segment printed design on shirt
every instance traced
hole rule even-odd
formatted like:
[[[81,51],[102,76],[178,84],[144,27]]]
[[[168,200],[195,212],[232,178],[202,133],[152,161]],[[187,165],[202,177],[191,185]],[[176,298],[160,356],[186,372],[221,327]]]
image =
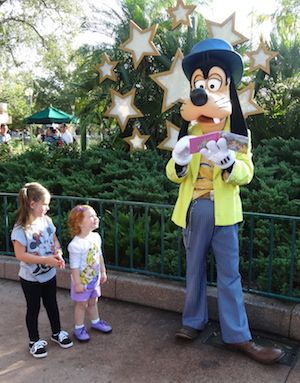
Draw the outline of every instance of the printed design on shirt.
[[[45,256],[53,254],[54,246],[53,236],[54,232],[52,228],[48,226],[44,231],[38,231],[33,233],[31,238],[29,239],[28,248],[31,253],[37,256]],[[42,264],[38,264],[32,274],[36,276],[37,275],[44,274],[48,272],[53,267],[46,265]]]
[[[86,261],[87,265],[86,266],[81,272],[80,277],[82,284],[86,285],[89,287],[88,285],[93,285],[97,282],[99,275],[99,249],[95,243],[94,243],[90,249],[88,251]]]
[[[214,168],[213,162],[207,159],[203,156],[202,155],[202,160],[200,164],[199,171],[194,187],[194,191],[193,198],[197,198],[202,194],[205,192],[213,190],[213,166]]]

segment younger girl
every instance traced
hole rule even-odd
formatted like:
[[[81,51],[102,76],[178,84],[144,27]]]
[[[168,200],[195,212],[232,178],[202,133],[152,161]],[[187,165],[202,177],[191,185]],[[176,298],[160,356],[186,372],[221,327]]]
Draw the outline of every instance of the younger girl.
[[[93,208],[87,205],[78,205],[72,209],[69,215],[69,227],[71,235],[74,236],[68,247],[71,272],[71,299],[75,302],[74,315],[75,323],[74,336],[81,342],[88,341],[90,337],[84,324],[85,314],[87,312],[91,321],[91,328],[104,333],[110,333],[113,329],[107,322],[99,319],[98,307],[97,304],[98,298],[101,294],[100,285],[107,281],[106,270],[102,254],[101,245],[101,238],[99,234],[92,231],[99,227],[99,220]]]
[[[61,330],[60,320],[56,297],[56,268],[64,268],[65,266],[60,245],[55,233],[56,229],[52,222],[51,218],[46,215],[49,209],[50,197],[48,190],[38,183],[26,183],[23,188],[19,191],[19,207],[17,219],[12,232],[11,237],[13,244],[16,257],[20,262],[19,276],[27,304],[26,323],[29,336],[29,349],[31,354],[36,358],[47,357],[46,347],[47,341],[40,339],[38,328],[38,317],[40,309],[40,301],[42,300],[50,322],[52,333],[51,340],[57,343],[63,348],[70,348],[73,344],[69,337],[67,332]]]

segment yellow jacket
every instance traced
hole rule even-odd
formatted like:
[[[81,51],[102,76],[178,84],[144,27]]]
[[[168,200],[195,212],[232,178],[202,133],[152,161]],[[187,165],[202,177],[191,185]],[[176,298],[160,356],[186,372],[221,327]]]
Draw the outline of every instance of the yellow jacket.
[[[247,154],[237,152],[234,166],[228,179],[225,182],[222,177],[222,170],[215,165],[213,175],[214,200],[215,222],[215,226],[225,226],[234,224],[243,220],[242,209],[239,186],[247,184],[253,179],[254,167],[252,162],[251,143],[251,138],[249,130],[248,132],[249,141]],[[186,174],[182,177],[178,177],[176,173],[175,162],[171,157],[166,167],[166,173],[168,178],[173,182],[180,184],[178,197],[174,209],[172,217],[172,221],[177,225],[184,228],[186,227],[186,217],[189,206],[192,200],[193,191],[199,170],[201,154],[197,153],[192,155]],[[189,135],[196,135],[198,136],[203,134],[199,125],[195,125],[189,129]],[[229,131],[228,122],[224,130]]]

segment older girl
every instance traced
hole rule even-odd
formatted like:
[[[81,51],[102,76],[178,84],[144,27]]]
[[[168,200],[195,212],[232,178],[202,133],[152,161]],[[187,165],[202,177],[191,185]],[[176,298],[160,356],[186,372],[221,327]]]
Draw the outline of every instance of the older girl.
[[[19,192],[19,208],[16,222],[11,235],[12,240],[16,257],[20,262],[19,276],[27,304],[26,321],[29,337],[29,349],[31,354],[36,358],[42,358],[47,356],[46,347],[48,343],[44,340],[40,339],[38,328],[38,319],[40,308],[40,301],[42,300],[50,322],[52,333],[51,340],[57,343],[63,348],[69,348],[74,344],[70,339],[67,332],[61,330],[60,317],[56,297],[56,268],[64,268],[65,264],[62,255],[60,244],[55,233],[56,229],[51,219],[47,214],[49,209],[50,197],[49,191],[40,184],[34,182],[25,184]]]

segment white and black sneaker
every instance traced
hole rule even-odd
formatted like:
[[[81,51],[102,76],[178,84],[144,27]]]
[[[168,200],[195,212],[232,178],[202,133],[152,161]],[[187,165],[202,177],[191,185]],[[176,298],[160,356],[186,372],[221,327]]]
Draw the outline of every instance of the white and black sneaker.
[[[35,342],[30,342],[29,345],[30,355],[31,353],[33,357],[38,358],[43,358],[47,356],[48,354],[46,350],[47,343],[45,340],[41,340],[41,339]]]
[[[69,334],[65,331],[61,331],[57,334],[53,334],[50,339],[54,342],[58,343],[62,348],[68,348],[73,346],[73,342],[72,341],[69,337]]]

